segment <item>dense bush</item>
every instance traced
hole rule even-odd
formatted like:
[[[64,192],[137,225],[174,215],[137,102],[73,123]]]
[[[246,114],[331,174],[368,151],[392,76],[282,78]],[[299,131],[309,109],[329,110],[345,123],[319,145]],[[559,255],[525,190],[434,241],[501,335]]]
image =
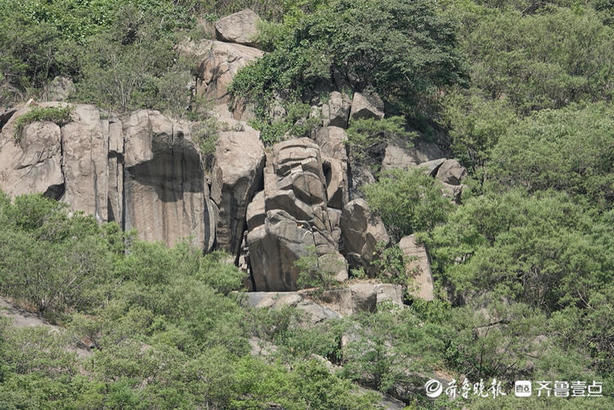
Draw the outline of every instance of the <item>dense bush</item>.
[[[390,233],[398,240],[403,236],[413,233],[432,229],[439,223],[445,222],[448,213],[453,206],[448,199],[442,196],[442,185],[420,169],[407,171],[401,170],[394,170],[386,173],[375,183],[364,187],[366,198],[371,208],[381,216]]]

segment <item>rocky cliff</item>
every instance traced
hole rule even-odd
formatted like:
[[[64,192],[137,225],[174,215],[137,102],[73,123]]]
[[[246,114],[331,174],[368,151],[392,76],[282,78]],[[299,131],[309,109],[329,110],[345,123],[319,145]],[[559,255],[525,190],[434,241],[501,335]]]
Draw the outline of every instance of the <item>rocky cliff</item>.
[[[298,274],[297,259],[314,254],[319,269],[331,274],[339,281],[347,280],[350,267],[370,268],[377,242],[390,240],[380,219],[370,212],[365,201],[357,197],[360,184],[375,180],[368,169],[352,169],[346,146],[346,129],[351,121],[362,118],[381,118],[385,116],[383,104],[377,95],[354,93],[353,97],[334,91],[326,102],[312,108],[323,119],[310,138],[291,137],[265,150],[258,132],[245,122],[251,115],[249,106],[229,98],[228,87],[238,70],[264,54],[252,46],[258,17],[252,12],[242,12],[219,21],[215,26],[217,39],[181,44],[182,50],[199,58],[196,92],[214,102],[213,115],[225,125],[218,138],[212,167],[207,168],[198,144],[193,139],[193,123],[170,118],[156,111],[142,110],[120,115],[105,112],[92,105],[73,104],[69,121],[60,125],[50,121],[32,121],[23,126],[20,139],[16,137],[19,120],[34,109],[69,106],[65,102],[34,103],[0,114],[0,188],[11,196],[35,192],[66,203],[71,209],[93,215],[100,222],[117,222],[124,230],[135,229],[141,238],[173,245],[187,239],[207,253],[216,248],[229,252],[240,266],[250,272],[249,288],[260,291],[296,291]],[[465,171],[456,161],[446,159],[434,144],[420,143],[410,150],[392,142],[387,145],[382,163],[384,169],[425,166],[428,172],[442,181],[453,198],[458,198]],[[432,300],[432,284],[426,251],[412,239],[403,239],[401,248],[410,256],[420,259],[407,269],[419,269],[416,296]]]

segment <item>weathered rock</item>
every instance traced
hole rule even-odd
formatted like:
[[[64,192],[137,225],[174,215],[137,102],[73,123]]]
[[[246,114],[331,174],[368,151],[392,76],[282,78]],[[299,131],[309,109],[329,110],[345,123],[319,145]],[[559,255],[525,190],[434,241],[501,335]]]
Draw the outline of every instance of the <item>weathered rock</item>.
[[[254,45],[258,32],[258,25],[262,19],[251,9],[245,9],[236,13],[226,16],[215,23],[216,36],[218,40],[222,41],[247,45]]]
[[[64,176],[62,170],[62,140],[60,127],[53,122],[36,122],[26,125],[23,130],[21,139],[18,143],[15,138],[15,120],[30,110],[26,108],[17,111],[2,130],[0,137],[0,189],[12,197],[29,193],[39,193],[58,199],[64,195]]]
[[[59,76],[55,77],[47,87],[45,91],[45,96],[47,101],[66,101],[76,90],[75,86],[72,80],[66,77]]]
[[[382,170],[401,169],[406,169],[413,168],[426,162],[440,159],[445,156],[443,152],[437,145],[421,141],[417,141],[410,147],[407,142],[397,141],[388,143],[382,163]]]
[[[452,201],[458,204],[461,202],[462,193],[465,185],[453,185],[442,183],[443,187],[442,188],[442,192],[443,196],[448,198]]]
[[[351,120],[375,118],[373,119],[382,119],[384,116],[384,104],[380,97],[376,94],[366,94],[355,92],[352,102],[350,117]]]
[[[309,289],[291,292],[252,292],[245,294],[244,303],[250,307],[280,309],[287,306],[295,307],[311,315],[311,322],[315,323],[325,320],[343,317],[363,312],[374,312],[380,304],[387,302],[400,307],[403,306],[402,299],[403,290],[402,286],[398,285],[369,282],[355,282],[342,287],[320,291]]]
[[[126,229],[136,228],[141,238],[153,241],[161,241],[171,245],[191,236],[195,244],[205,250],[210,250],[215,239],[216,207],[209,199],[209,191],[205,180],[200,154],[190,139],[190,125],[172,120],[155,111],[140,110],[121,119],[112,115],[101,116],[100,111],[92,105],[74,105],[69,122],[61,127],[51,122],[34,122],[25,126],[21,140],[15,141],[15,121],[36,106],[32,105],[18,110],[3,128],[0,138],[0,188],[12,196],[30,193],[42,193],[49,197],[64,200],[71,209],[95,216],[98,221],[115,221]],[[44,107],[58,107],[63,103],[50,102],[38,105]]]
[[[441,158],[443,159],[438,159],[425,162],[422,163],[418,165],[418,167],[424,169],[425,173],[432,177],[435,177],[440,167],[446,160],[445,158]]]
[[[423,245],[417,243],[415,235],[410,235],[401,239],[399,246],[403,253],[408,258],[408,262],[406,266],[406,273],[413,278],[413,282],[409,290],[413,296],[430,302],[434,298],[433,291],[433,282],[428,255],[426,249]]]
[[[247,125],[245,131],[239,132],[221,132],[217,141],[215,157],[215,167],[212,183],[212,198],[216,203],[219,209],[219,217],[217,227],[217,241],[218,247],[227,251],[233,255],[237,255],[242,241],[246,215],[248,205],[257,190],[262,189],[262,175],[265,157],[264,148],[260,140],[258,132]]]
[[[372,214],[369,209],[367,202],[363,199],[355,199],[347,204],[343,210],[340,224],[342,233],[343,247],[343,251],[351,266],[354,267],[362,267],[371,271],[371,265],[378,243],[383,242],[387,244],[390,240],[383,223],[380,218]]]
[[[352,164],[350,170],[349,174],[350,178],[350,199],[360,198],[364,198],[364,193],[361,189],[361,187],[377,182],[375,178],[368,166],[356,164]]]
[[[123,131],[125,139],[125,177],[124,194],[126,207],[124,211],[125,229],[135,228],[142,239],[150,241],[162,241],[169,245],[173,245],[186,238],[191,237],[194,244],[206,250],[212,242],[211,209],[208,205],[209,191],[204,179],[204,172],[198,150],[188,138],[189,128],[186,124],[175,122],[155,111],[142,110],[130,114],[123,122]]]
[[[264,191],[248,208],[247,216],[249,229],[247,240],[249,248],[252,276],[257,290],[271,290],[282,291],[295,289],[299,271],[295,264],[299,258],[315,254],[321,269],[331,273],[340,280],[347,276],[347,269],[342,257],[338,252],[338,245],[333,236],[333,227],[330,220],[327,205],[327,189],[319,147],[308,138],[290,140],[276,144],[267,158],[267,165],[264,172]]]
[[[347,150],[346,146],[347,140],[347,135],[344,129],[336,126],[329,126],[318,129],[315,139],[321,150],[322,155],[344,161],[348,160]]]
[[[108,186],[109,180],[108,163],[109,141],[108,128],[104,128],[97,108],[92,105],[76,105],[72,115],[74,120],[64,126],[62,130],[63,150],[63,170],[65,182],[65,193],[63,199],[74,210],[80,210],[95,217],[99,222],[108,221]]]
[[[349,201],[349,190],[348,159],[346,146],[347,136],[344,129],[334,126],[330,126],[319,129],[316,134],[316,141],[321,149],[324,173],[326,181],[328,201],[328,206],[333,208],[342,209],[345,204]]]
[[[436,178],[445,183],[451,185],[460,185],[467,174],[467,170],[455,159],[448,159],[440,166],[437,172]]]
[[[188,45],[184,46],[185,52],[200,58],[201,62],[198,69],[197,90],[198,95],[204,95],[207,99],[212,100],[217,104],[227,103],[231,101],[228,92],[228,87],[239,70],[253,61],[263,56],[263,52],[258,49],[239,44],[235,44],[216,41],[204,40],[196,45]]]
[[[335,91],[330,94],[328,102],[322,105],[322,118],[324,127],[331,126],[347,128],[352,103],[349,97],[345,94]]]

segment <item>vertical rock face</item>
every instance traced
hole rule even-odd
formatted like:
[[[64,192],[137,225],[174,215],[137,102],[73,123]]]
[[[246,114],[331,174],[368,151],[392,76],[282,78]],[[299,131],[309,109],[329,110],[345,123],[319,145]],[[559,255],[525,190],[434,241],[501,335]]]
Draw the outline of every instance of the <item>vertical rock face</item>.
[[[95,216],[98,221],[116,221],[125,229],[136,228],[141,238],[173,245],[179,241],[188,238],[205,250],[212,249],[215,233],[215,206],[211,203],[199,152],[189,138],[189,126],[171,120],[156,111],[136,111],[122,120],[115,118],[101,118],[99,109],[90,105],[75,105],[69,123],[61,127],[51,122],[34,122],[25,126],[21,140],[15,140],[15,121],[33,107],[21,108],[4,126],[0,135],[0,188],[11,196],[29,193],[39,193],[66,202],[71,209]],[[56,103],[44,103],[44,107],[60,105]]]
[[[329,97],[329,101],[322,106],[322,117],[324,126],[334,126],[342,128],[347,128],[348,124],[348,120],[352,103],[349,97],[345,94],[333,90]]]
[[[209,243],[211,233],[205,229],[210,210],[207,201],[209,194],[199,153],[192,142],[186,138],[189,131],[184,125],[170,120],[157,112],[144,110],[132,113],[124,122],[123,127],[125,138],[125,171],[124,200],[125,204],[124,215],[126,229],[136,228],[142,239],[153,241],[162,240],[170,246],[185,238],[191,238],[194,244],[206,249]]]
[[[88,214],[94,215],[99,222],[108,221],[108,191],[109,175],[107,166],[109,145],[108,126],[103,128],[104,123],[100,119],[100,114],[97,108],[91,105],[77,105],[72,115],[77,120],[67,124],[62,128],[63,144],[63,162],[65,193],[63,200],[74,210],[81,210]]]
[[[239,251],[245,228],[245,222],[247,207],[257,190],[262,189],[263,170],[265,159],[264,148],[260,140],[258,131],[246,126],[246,130],[239,132],[222,132],[218,138],[215,156],[216,164],[214,168],[212,184],[212,197],[219,209],[219,218],[217,226],[217,243],[219,248],[223,249],[236,256]]]
[[[370,212],[367,202],[363,199],[355,199],[345,206],[341,215],[340,225],[341,229],[343,244],[343,251],[351,266],[356,267],[363,267],[369,272],[378,243],[383,241],[386,245],[390,240],[383,223],[381,219]]]
[[[247,238],[253,279],[256,290],[279,291],[296,290],[299,271],[295,264],[298,259],[312,253],[316,255],[319,268],[333,274],[339,280],[347,279],[347,268],[344,259],[338,251],[338,244],[334,237],[327,205],[327,189],[319,147],[308,138],[290,140],[276,144],[267,158],[264,179],[264,191],[258,194],[248,207],[247,216],[249,231]]]
[[[433,290],[433,282],[428,255],[424,246],[417,243],[415,235],[410,235],[401,239],[399,246],[403,253],[408,258],[408,262],[406,266],[406,273],[413,278],[412,287],[410,284],[409,291],[413,296],[427,301],[432,301],[434,297]]]

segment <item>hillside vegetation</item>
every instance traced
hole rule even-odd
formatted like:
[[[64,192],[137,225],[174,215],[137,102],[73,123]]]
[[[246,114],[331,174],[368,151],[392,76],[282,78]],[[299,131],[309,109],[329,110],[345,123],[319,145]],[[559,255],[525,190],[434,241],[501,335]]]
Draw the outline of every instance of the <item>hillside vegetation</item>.
[[[0,409],[55,408],[360,409],[378,408],[379,392],[395,396],[399,386],[412,393],[403,400],[409,408],[508,409],[525,408],[614,409],[614,19],[614,2],[606,0],[360,0],[140,0],[0,0],[0,108],[8,108],[33,98],[43,101],[55,76],[71,77],[76,89],[70,102],[90,103],[117,113],[147,107],[177,117],[206,120],[201,110],[207,103],[192,95],[194,63],[175,47],[183,40],[207,37],[207,23],[249,6],[264,19],[256,42],[267,54],[239,72],[231,85],[232,96],[254,103],[254,125],[266,145],[282,140],[286,134],[310,136],[309,108],[335,90],[379,93],[386,107],[386,120],[357,122],[348,132],[355,160],[368,165],[379,142],[394,139],[434,141],[468,170],[467,186],[457,204],[441,196],[440,183],[415,169],[377,173],[377,180],[361,189],[371,208],[381,217],[394,241],[414,233],[428,248],[435,287],[435,300],[428,302],[404,294],[405,309],[385,304],[375,311],[312,324],[296,309],[253,309],[243,303],[245,274],[231,263],[233,258],[218,251],[206,255],[186,242],[173,247],[138,240],[135,232],[123,232],[116,223],[98,224],[93,217],[70,212],[65,204],[30,194],[11,199],[0,191],[0,295],[64,328],[60,333],[40,328],[17,328],[0,319]],[[503,380],[507,397],[429,400],[421,389],[422,375],[438,373],[460,381]],[[512,389],[514,380],[602,381],[604,398],[515,398]],[[380,251],[374,279],[408,285],[397,247]],[[266,355],[253,355],[254,340],[272,350]],[[88,346],[92,355],[76,356],[74,346]],[[279,105],[288,114],[280,119],[270,114]]]

